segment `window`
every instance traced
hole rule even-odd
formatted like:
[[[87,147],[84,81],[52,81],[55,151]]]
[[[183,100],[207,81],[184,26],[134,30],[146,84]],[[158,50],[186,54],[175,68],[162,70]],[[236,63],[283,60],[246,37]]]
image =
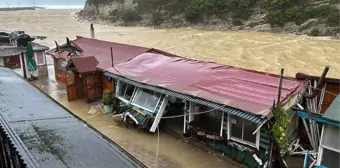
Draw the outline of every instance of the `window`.
[[[340,153],[324,148],[322,151],[322,158],[321,165],[328,168],[339,168],[340,166]]]
[[[36,52],[35,55],[35,59],[37,63],[37,65],[41,65],[45,64],[45,61],[43,52]]]
[[[229,115],[229,135],[230,139],[255,147],[259,146],[258,145],[257,139],[258,137],[258,133],[254,135],[253,136],[253,132],[257,129],[257,124],[233,115]]]
[[[124,101],[128,102],[132,100],[133,94],[135,90],[135,86],[119,81],[118,84],[118,88],[117,97]]]
[[[325,125],[323,128],[322,138],[320,146],[320,157],[318,157],[318,164],[324,166],[328,168],[336,168],[340,167],[340,160],[339,162],[340,156],[340,144],[339,140],[340,134],[340,129],[337,127],[330,125]]]
[[[160,94],[156,92],[150,90],[142,89],[138,89],[133,100],[133,104],[151,112],[154,112],[157,105],[160,99]]]

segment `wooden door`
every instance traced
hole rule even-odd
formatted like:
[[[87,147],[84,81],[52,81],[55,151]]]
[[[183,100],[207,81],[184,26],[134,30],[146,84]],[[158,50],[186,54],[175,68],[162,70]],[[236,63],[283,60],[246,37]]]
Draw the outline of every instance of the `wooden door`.
[[[66,74],[67,79],[66,81],[66,85],[67,95],[68,101],[72,101],[77,99],[77,88],[75,80],[75,75],[73,71],[67,71]]]
[[[88,102],[92,102],[98,100],[102,97],[103,92],[102,79],[102,74],[99,72],[95,72],[95,73],[87,75],[84,78],[84,88],[85,96]]]

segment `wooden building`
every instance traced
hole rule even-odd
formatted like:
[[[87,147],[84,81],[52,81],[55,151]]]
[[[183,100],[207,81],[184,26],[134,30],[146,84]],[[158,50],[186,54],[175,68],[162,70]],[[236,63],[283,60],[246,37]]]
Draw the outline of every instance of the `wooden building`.
[[[31,78],[31,75],[33,74],[36,77],[46,76],[48,75],[45,51],[49,49],[49,48],[40,44],[31,42],[32,40],[33,42],[35,38],[30,37],[22,32],[0,32],[0,66],[6,67],[12,69],[22,69],[22,74],[27,78]],[[34,57],[33,58],[37,65],[37,70],[35,71],[31,74],[27,67],[27,62],[26,49],[25,45],[29,42],[32,44]]]
[[[55,77],[57,81],[67,86],[68,101],[84,98],[89,102],[97,100],[102,96],[103,90],[114,90],[114,83],[113,78],[103,75],[105,69],[113,67],[114,65],[125,61],[139,54],[152,49],[148,48],[123,44],[105,41],[77,36],[76,39],[71,41],[67,39],[66,43],[59,46],[58,43],[56,47],[46,53],[53,57],[54,61]]]

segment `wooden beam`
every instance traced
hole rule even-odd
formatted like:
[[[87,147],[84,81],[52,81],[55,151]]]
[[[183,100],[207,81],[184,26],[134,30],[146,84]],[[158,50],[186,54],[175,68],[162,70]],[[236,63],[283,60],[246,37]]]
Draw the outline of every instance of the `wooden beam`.
[[[277,105],[279,108],[281,101],[280,103],[281,96],[281,92],[283,79],[284,69],[282,68],[281,70],[279,82],[278,92]]]

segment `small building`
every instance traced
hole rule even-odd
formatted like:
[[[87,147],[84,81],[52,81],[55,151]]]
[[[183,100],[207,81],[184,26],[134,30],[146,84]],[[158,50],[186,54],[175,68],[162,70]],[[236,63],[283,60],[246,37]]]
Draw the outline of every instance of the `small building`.
[[[33,37],[33,38],[26,34],[22,31],[14,32],[8,32],[2,31],[0,34],[0,66],[6,67],[12,69],[21,69],[21,73],[29,79],[33,73],[34,77],[44,76],[48,75],[46,59],[45,51],[49,49],[49,48],[40,44],[31,42],[37,38],[41,37]],[[32,44],[34,55],[33,59],[34,59],[37,65],[37,70],[31,73],[29,72],[27,64],[26,47],[28,42]]]
[[[172,127],[176,130],[180,130],[183,134],[196,137],[212,147],[219,150],[232,157],[237,161],[252,167],[257,167],[259,163],[253,158],[253,154],[257,155],[259,159],[265,162],[266,158],[265,154],[269,147],[269,137],[267,127],[262,127],[271,116],[271,109],[277,98],[279,76],[225,65],[188,59],[164,53],[145,52],[115,66],[107,69],[105,75],[115,79],[115,96],[120,103],[133,109],[124,113],[124,118],[130,118],[141,128],[149,129],[153,133],[165,119],[166,125]],[[281,103],[286,110],[300,101],[305,90],[306,81],[298,81],[293,78],[284,78],[282,86]],[[297,125],[292,125],[291,132],[297,129]],[[298,119],[296,115],[290,114],[291,119]],[[235,154],[240,152],[244,154]]]
[[[157,51],[154,49],[130,45],[111,42],[77,36],[76,39],[71,41],[67,39],[67,43],[59,46],[57,43],[56,48],[46,52],[54,58],[55,79],[59,82],[66,85],[67,89],[68,100],[71,101],[78,99],[85,98],[89,102],[97,100],[102,97],[103,90],[114,90],[113,83],[113,78],[103,75],[104,69],[110,68],[118,64],[126,61],[138,55],[147,51]]]

